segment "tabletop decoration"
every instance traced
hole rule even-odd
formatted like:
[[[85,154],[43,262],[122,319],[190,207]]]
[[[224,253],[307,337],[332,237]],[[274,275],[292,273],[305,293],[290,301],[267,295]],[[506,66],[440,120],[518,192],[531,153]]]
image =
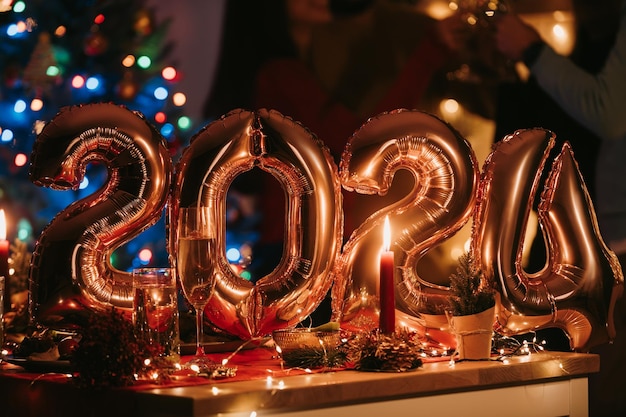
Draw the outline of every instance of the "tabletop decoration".
[[[22,337],[27,333],[30,318],[28,312],[29,308],[28,301],[29,297],[28,288],[28,275],[32,254],[29,249],[27,243],[16,238],[10,245],[11,253],[9,260],[10,274],[5,281],[5,297],[9,297],[5,300],[4,322],[5,330],[5,341],[12,343],[20,342]]]
[[[517,356],[529,355],[531,354],[545,352],[547,341],[545,340],[538,340],[537,335],[533,332],[530,333],[531,337],[530,340],[524,338],[520,340],[514,337],[504,335],[494,332],[492,342],[493,352],[496,356],[496,360],[504,361],[512,357]]]
[[[80,331],[80,341],[69,360],[75,369],[74,380],[78,386],[86,388],[105,388],[129,386],[134,384],[139,376],[146,376],[154,382],[167,377],[163,374],[159,374],[155,377],[155,366],[160,365],[157,358],[159,347],[136,337],[132,323],[116,308],[112,307],[107,314],[91,314],[88,319],[88,325],[83,327]]]
[[[347,359],[345,349],[341,348],[345,337],[337,322],[330,322],[311,328],[301,327],[286,329],[278,329],[273,331],[272,337],[281,358],[288,367],[308,369],[322,368],[331,369],[340,367],[345,365]]]
[[[397,330],[393,333],[389,334],[382,333],[378,328],[368,332],[358,332],[349,337],[345,343],[348,362],[352,363],[355,370],[368,371],[397,372],[404,372],[420,368],[423,364],[423,346],[417,333],[407,330]]]
[[[328,347],[303,346],[303,347],[289,351],[281,352],[281,357],[287,367],[293,368],[312,369],[321,368],[331,370],[343,367],[346,364],[347,358],[345,351],[338,346]]]
[[[61,341],[54,330],[43,328],[24,336],[19,343],[15,343],[11,350],[12,357],[25,359],[32,358],[54,360],[60,359],[60,354],[56,342]]]
[[[385,217],[383,232],[383,245],[380,257],[379,296],[380,302],[379,327],[383,333],[393,333],[395,330],[395,271],[394,252],[390,250],[391,242],[391,228],[388,216]]]
[[[482,270],[476,265],[475,260],[470,252],[466,252],[459,257],[456,272],[450,275],[450,295],[449,299],[451,312],[453,316],[462,316],[480,313],[494,307],[496,302],[495,297],[495,292],[488,282],[484,280]]]
[[[231,362],[239,360],[242,352],[246,352],[249,350],[254,350],[258,351],[263,350],[268,350],[261,348],[270,340],[266,337],[256,337],[244,341],[231,351],[228,355],[220,360],[215,362],[217,365],[209,369],[202,370],[198,367],[196,368],[197,376],[202,376],[214,379],[220,379],[233,378],[237,376],[238,367]]]
[[[483,274],[471,252],[466,252],[459,258],[456,272],[450,275],[450,314],[449,318],[450,326],[456,337],[457,341],[456,353],[459,360],[478,360],[489,359],[492,348],[493,329],[495,320],[495,311],[496,297],[495,292],[488,282],[483,279]]]
[[[10,284],[11,294],[15,294],[24,291],[28,291],[28,275],[32,254],[28,247],[28,243],[17,238],[16,237],[10,245],[11,253],[9,259],[10,273]]]
[[[218,364],[211,367],[197,368],[197,372],[193,375],[200,377],[203,377],[217,380],[221,379],[232,378],[237,375],[237,367],[221,365],[222,364]]]

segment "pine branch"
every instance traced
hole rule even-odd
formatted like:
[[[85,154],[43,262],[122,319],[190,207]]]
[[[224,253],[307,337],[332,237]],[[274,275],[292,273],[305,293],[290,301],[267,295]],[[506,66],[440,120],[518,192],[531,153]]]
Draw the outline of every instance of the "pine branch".
[[[482,272],[477,266],[471,254],[466,252],[459,259],[456,272],[450,275],[450,289],[451,295],[449,299],[452,314],[458,316],[476,314],[495,306],[495,293],[493,288],[484,281]]]

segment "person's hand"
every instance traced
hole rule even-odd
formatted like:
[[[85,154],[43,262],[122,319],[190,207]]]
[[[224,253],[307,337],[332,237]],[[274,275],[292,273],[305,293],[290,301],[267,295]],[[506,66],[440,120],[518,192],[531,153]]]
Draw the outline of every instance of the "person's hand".
[[[532,44],[542,39],[535,29],[521,20],[516,14],[504,14],[495,19],[495,40],[497,49],[505,56],[510,59],[517,61],[522,60],[524,51]]]

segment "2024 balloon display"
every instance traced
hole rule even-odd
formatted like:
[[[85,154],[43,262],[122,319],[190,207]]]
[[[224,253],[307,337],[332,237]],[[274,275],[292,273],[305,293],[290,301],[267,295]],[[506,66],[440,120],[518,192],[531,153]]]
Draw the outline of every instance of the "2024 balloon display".
[[[332,286],[333,315],[344,327],[359,331],[376,327],[379,308],[377,288],[381,219],[390,213],[393,224],[393,249],[396,254],[395,284],[397,325],[419,331],[438,330],[446,337],[444,309],[448,289],[416,274],[418,258],[454,234],[473,217],[472,251],[500,292],[496,327],[504,333],[518,334],[546,327],[561,327],[569,334],[574,349],[584,349],[612,338],[612,308],[623,278],[620,265],[599,234],[592,205],[570,149],[565,147],[552,166],[550,179],[544,188],[539,217],[546,236],[549,263],[542,272],[527,275],[520,264],[523,235],[534,194],[539,191],[538,174],[545,166],[554,135],[544,129],[521,130],[497,143],[480,174],[472,148],[452,127],[432,115],[413,110],[397,110],[371,118],[348,140],[339,171],[322,141],[297,122],[273,110],[235,110],[206,126],[194,137],[174,168],[161,138],[139,114],[110,103],[65,108],[42,130],[33,149],[31,175],[34,184],[59,188],[77,187],[87,163],[95,159],[106,163],[110,178],[99,193],[73,204],[58,215],[42,233],[37,244],[30,273],[33,317],[42,324],[59,327],[80,326],[85,311],[112,306],[127,310],[132,302],[128,274],[112,268],[107,260],[112,251],[156,221],[168,200],[168,248],[173,263],[177,248],[176,219],[179,207],[208,206],[213,216],[206,226],[218,241],[214,254],[217,285],[205,313],[215,328],[243,339],[269,334],[272,330],[296,325],[314,311]],[[225,258],[225,194],[235,177],[255,167],[270,172],[283,187],[286,197],[285,240],[282,259],[274,271],[253,284],[234,274]],[[340,186],[355,192],[385,194],[396,172],[407,169],[415,178],[415,185],[400,201],[373,214],[356,230],[342,248],[343,211]]]

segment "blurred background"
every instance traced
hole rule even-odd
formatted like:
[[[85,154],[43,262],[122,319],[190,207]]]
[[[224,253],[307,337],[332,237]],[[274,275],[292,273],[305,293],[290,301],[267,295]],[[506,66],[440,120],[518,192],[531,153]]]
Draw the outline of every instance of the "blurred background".
[[[106,166],[90,166],[83,184],[75,191],[57,191],[36,187],[28,179],[29,160],[37,126],[51,119],[63,106],[103,101],[111,101],[142,113],[165,137],[175,162],[193,134],[212,120],[203,115],[203,105],[214,87],[226,0],[139,1],[135,0],[44,0],[0,0],[0,206],[7,216],[7,238],[12,242],[17,238],[31,249],[43,229],[54,216],[70,204],[94,192],[106,181]],[[468,49],[466,56],[443,67],[433,78],[419,108],[437,115],[452,124],[472,145],[481,165],[495,140],[496,87],[510,77],[525,77],[525,68],[493,59],[489,47],[478,42]],[[459,10],[467,13],[467,24],[481,26],[485,21],[485,9],[514,10],[539,30],[558,52],[569,54],[574,43],[574,26],[570,2],[565,0],[512,0],[505,3],[496,1],[381,0],[399,19],[389,21],[390,28],[412,30],[412,15],[442,19]],[[260,237],[254,227],[258,220],[248,201],[234,194],[229,202],[228,256],[236,270],[246,278],[246,262],[256,255],[249,250]],[[112,257],[113,266],[125,270],[142,265],[166,266],[165,225],[162,221],[116,251]],[[471,224],[447,242],[429,252],[422,266],[433,282],[445,282],[458,257],[467,247]],[[318,50],[334,50],[353,41],[364,28],[359,21],[344,21],[340,30],[336,25],[318,33]],[[336,83],[346,62],[321,54],[314,61],[326,85]],[[401,47],[407,39],[396,37],[387,41],[400,63],[408,58],[409,50]],[[373,65],[362,70],[376,70]]]

